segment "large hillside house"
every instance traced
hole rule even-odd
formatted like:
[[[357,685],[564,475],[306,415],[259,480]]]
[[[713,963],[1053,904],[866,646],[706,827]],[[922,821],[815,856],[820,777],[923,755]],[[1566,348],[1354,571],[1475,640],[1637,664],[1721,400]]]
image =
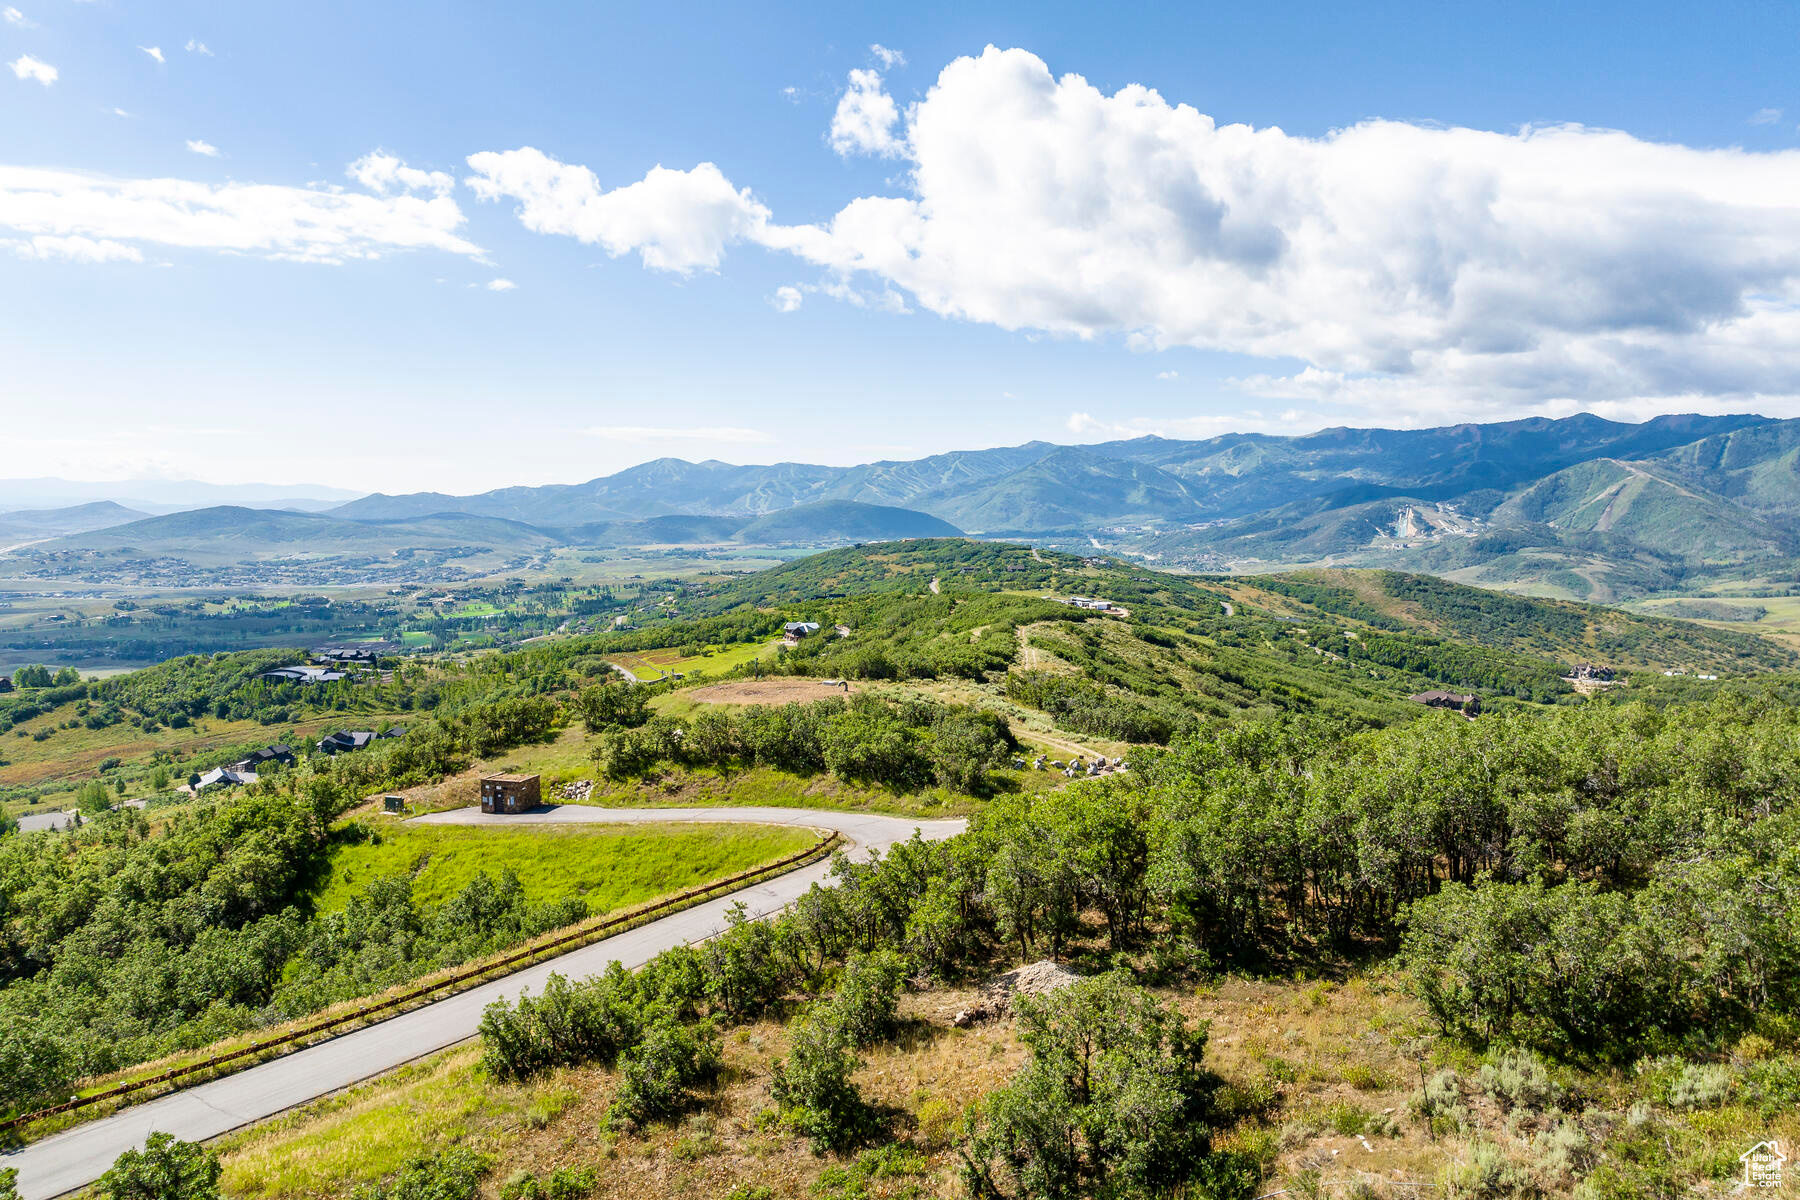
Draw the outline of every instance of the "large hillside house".
[[[1409,699],[1414,702],[1437,708],[1442,708],[1461,712],[1472,717],[1481,711],[1481,703],[1478,695],[1457,693],[1440,690],[1432,690],[1413,695]]]
[[[252,753],[244,759],[231,765],[234,770],[248,772],[256,772],[274,765],[293,767],[296,763],[296,757],[291,748],[284,744],[271,744]]]
[[[217,787],[228,787],[257,782],[258,776],[253,772],[241,771],[231,767],[220,767],[194,778],[190,783],[195,793]]]
[[[372,744],[377,740],[404,736],[405,730],[401,727],[393,727],[380,732],[364,731],[337,731],[320,740],[318,747],[321,752],[331,754],[359,750]]]

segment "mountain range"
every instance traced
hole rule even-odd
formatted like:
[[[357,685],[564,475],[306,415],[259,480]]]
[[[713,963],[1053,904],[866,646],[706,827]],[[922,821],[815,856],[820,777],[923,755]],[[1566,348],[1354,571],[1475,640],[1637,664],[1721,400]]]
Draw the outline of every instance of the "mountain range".
[[[507,488],[466,496],[432,493],[364,496],[317,515],[217,508],[137,521],[123,508],[109,530],[92,516],[42,547],[47,551],[157,546],[172,554],[185,538],[202,538],[222,549],[365,548],[483,544],[527,552],[550,545],[829,544],[967,533],[1121,554],[1158,566],[1208,570],[1255,570],[1298,565],[1381,565],[1429,572],[1473,582],[1608,601],[1727,578],[1775,580],[1792,573],[1800,550],[1800,423],[1755,416],[1670,415],[1633,425],[1582,415],[1410,430],[1332,428],[1298,437],[1240,433],[1193,441],[1149,437],[1073,447],[1043,442],[841,467],[793,463],[753,466],[663,458],[581,484]]]

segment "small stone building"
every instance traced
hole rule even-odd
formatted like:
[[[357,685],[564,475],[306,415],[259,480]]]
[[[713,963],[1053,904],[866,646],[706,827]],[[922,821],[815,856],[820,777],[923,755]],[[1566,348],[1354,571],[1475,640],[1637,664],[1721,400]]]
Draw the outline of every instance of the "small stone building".
[[[481,810],[485,813],[516,813],[540,805],[540,777],[535,774],[494,774],[480,778]]]

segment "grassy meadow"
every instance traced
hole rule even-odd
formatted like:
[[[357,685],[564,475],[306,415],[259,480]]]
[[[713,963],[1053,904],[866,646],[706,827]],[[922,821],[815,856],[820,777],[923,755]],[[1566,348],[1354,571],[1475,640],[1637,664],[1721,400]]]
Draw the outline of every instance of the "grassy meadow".
[[[681,824],[557,826],[462,826],[353,823],[337,833],[338,844],[330,853],[328,874],[314,895],[319,913],[340,910],[374,878],[398,873],[412,876],[414,897],[429,909],[461,891],[479,873],[515,872],[532,904],[576,894],[585,897],[593,914],[616,910],[738,872],[807,848],[817,839],[810,829],[780,826],[716,826]]]

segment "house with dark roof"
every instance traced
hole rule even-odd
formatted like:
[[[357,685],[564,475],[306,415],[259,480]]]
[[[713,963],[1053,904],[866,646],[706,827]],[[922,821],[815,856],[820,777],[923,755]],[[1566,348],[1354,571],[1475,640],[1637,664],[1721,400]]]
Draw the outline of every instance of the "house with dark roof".
[[[254,772],[274,766],[293,767],[297,760],[291,748],[284,744],[272,744],[254,752],[239,762],[232,764],[233,770]]]
[[[1413,702],[1433,707],[1458,711],[1470,716],[1478,714],[1481,710],[1481,703],[1478,695],[1457,693],[1440,690],[1432,690],[1413,695],[1409,699]]]
[[[334,754],[359,750],[369,745],[378,736],[372,731],[347,731],[339,730],[320,740],[317,745],[320,751],[327,754]]]

